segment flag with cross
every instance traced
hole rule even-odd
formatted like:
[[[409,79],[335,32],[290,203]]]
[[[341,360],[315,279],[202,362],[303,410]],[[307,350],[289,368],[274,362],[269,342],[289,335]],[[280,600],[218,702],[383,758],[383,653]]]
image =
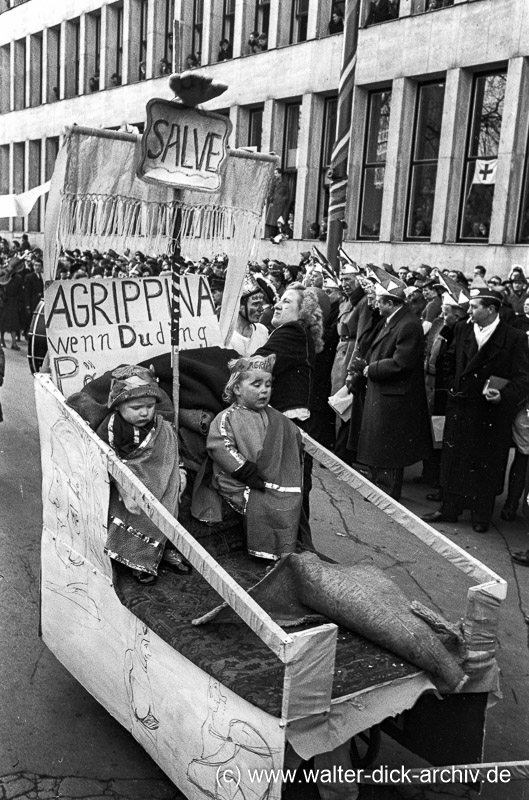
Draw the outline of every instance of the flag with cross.
[[[473,184],[481,184],[488,185],[495,184],[496,179],[497,159],[477,159],[475,163],[475,168],[473,180]]]

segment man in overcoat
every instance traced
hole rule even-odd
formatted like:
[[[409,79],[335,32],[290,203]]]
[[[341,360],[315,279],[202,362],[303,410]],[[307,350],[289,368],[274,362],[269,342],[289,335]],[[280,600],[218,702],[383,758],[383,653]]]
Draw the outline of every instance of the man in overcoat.
[[[405,303],[405,294],[402,288],[385,288],[379,283],[376,288],[378,309],[385,321],[373,341],[370,349],[366,356],[367,365],[364,371],[367,382],[366,396],[358,447],[358,461],[371,467],[374,480],[384,469],[389,485],[389,495],[400,500],[404,467],[427,458],[431,454],[432,442],[423,371],[424,337],[421,322]]]
[[[511,438],[512,422],[517,410],[529,395],[529,351],[526,335],[505,324],[498,315],[502,299],[501,293],[487,287],[471,288],[470,321],[456,325],[454,338],[445,359],[448,380],[451,387],[448,397],[441,466],[441,484],[443,491],[443,503],[439,510],[423,517],[428,522],[456,521],[464,508],[470,508],[473,530],[485,534],[489,529],[495,495],[502,493]]]

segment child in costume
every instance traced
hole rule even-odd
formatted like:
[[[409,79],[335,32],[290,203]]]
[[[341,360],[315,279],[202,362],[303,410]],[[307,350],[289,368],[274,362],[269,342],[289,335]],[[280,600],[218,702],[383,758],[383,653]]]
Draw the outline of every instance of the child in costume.
[[[185,472],[181,471],[178,459],[177,435],[171,424],[156,413],[156,406],[164,397],[151,371],[141,366],[122,366],[113,371],[108,403],[110,413],[99,426],[97,433],[115,452],[171,514],[176,516],[179,495],[185,487]],[[149,584],[156,580],[158,567],[162,559],[165,566],[179,572],[190,573],[190,566],[137,504],[120,489],[112,488],[109,511],[110,521],[105,551],[111,558],[129,566],[140,583]]]
[[[213,462],[212,486],[232,507],[245,516],[248,552],[255,556],[275,560],[285,553],[293,552],[296,548],[302,500],[302,450],[300,434],[296,425],[282,414],[269,406],[272,386],[272,373],[276,356],[272,354],[267,357],[255,356],[229,361],[230,375],[223,398],[232,404],[212,421],[207,439],[207,451]]]

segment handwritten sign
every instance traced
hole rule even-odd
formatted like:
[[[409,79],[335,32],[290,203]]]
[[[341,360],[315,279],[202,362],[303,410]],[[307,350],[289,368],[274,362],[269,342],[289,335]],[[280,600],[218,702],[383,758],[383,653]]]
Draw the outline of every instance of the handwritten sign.
[[[133,279],[85,279],[53,282],[45,291],[46,323],[50,361],[54,382],[66,397],[79,390],[88,382],[120,364],[134,364],[171,351],[171,275]],[[198,274],[181,277],[180,288],[180,349],[189,349],[223,345],[213,301],[207,280]]]
[[[217,191],[221,183],[221,167],[228,154],[227,142],[231,127],[229,119],[221,115],[183,106],[174,102],[156,98],[148,101],[146,129],[142,139],[142,158],[137,171],[138,178],[151,183],[161,183],[179,188],[184,188],[207,191]]]

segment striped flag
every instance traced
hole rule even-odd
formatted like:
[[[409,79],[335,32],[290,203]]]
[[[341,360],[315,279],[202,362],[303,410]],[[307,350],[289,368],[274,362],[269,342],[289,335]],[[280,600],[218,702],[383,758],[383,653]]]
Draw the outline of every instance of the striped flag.
[[[331,177],[330,198],[328,214],[329,221],[336,220],[341,222],[345,216],[345,209],[347,184],[348,154],[351,135],[351,126],[352,104],[356,63],[360,7],[360,0],[346,0],[345,11],[341,74],[339,85],[337,115],[336,138],[331,160]]]

